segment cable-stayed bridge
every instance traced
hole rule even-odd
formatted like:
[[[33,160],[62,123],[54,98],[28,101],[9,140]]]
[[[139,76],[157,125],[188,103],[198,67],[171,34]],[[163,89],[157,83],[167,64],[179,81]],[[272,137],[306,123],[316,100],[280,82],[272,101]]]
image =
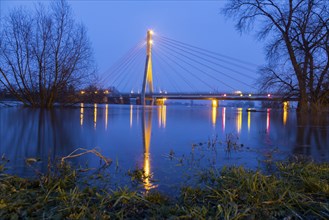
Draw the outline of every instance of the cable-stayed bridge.
[[[103,86],[115,88],[118,92],[109,94],[108,98],[125,98],[138,99],[137,103],[144,104],[148,103],[163,102],[168,99],[213,100],[215,105],[218,104],[218,100],[253,100],[286,101],[297,100],[297,97],[287,98],[281,95],[275,94],[257,94],[256,79],[254,75],[257,70],[257,65],[249,62],[244,61],[182,42],[166,37],[154,34],[152,30],[148,30],[146,38],[139,42],[132,48],[108,70],[103,74],[102,81]]]

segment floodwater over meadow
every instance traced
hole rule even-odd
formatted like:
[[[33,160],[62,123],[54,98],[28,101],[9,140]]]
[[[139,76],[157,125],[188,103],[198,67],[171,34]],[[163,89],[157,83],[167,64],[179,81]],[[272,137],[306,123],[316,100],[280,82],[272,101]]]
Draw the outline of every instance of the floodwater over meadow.
[[[112,178],[123,178],[128,170],[141,169],[150,179],[145,180],[145,188],[157,185],[163,189],[181,184],[188,172],[201,167],[232,165],[244,165],[251,168],[265,168],[267,160],[278,159],[283,159],[296,154],[311,157],[318,162],[329,161],[329,117],[328,113],[320,115],[297,115],[294,110],[261,109],[256,112],[247,112],[245,108],[175,105],[161,106],[112,105],[98,104],[92,105],[82,104],[73,108],[56,108],[52,110],[43,110],[18,107],[0,107],[0,154],[11,161],[7,164],[8,172],[20,175],[29,175],[34,172],[26,163],[26,158],[40,158],[39,165],[40,170],[46,170],[48,158],[52,159],[68,155],[77,148],[91,149],[96,148],[105,156],[112,159]],[[94,167],[99,165],[99,158],[94,155],[90,154],[77,159],[78,163]],[[150,183],[152,178],[157,183]],[[121,176],[117,170],[121,170]]]

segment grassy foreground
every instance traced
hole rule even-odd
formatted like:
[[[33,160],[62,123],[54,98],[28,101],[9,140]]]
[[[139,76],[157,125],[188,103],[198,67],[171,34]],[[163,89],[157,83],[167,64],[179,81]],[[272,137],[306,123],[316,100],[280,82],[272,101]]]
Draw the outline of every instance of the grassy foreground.
[[[39,175],[34,179],[22,178],[3,173],[4,164],[0,166],[0,219],[24,219],[28,218],[43,219],[127,219],[270,219],[329,219],[329,163],[317,164],[312,162],[298,161],[276,163],[272,175],[265,175],[258,171],[253,171],[240,167],[227,167],[220,170],[210,169],[202,171],[198,177],[200,184],[196,186],[186,186],[173,198],[154,190],[147,192],[140,192],[132,190],[127,187],[108,189],[101,184],[91,184],[87,181],[81,181],[82,170],[74,169],[66,163],[61,165],[46,174]],[[102,183],[102,176],[98,173],[95,177]]]

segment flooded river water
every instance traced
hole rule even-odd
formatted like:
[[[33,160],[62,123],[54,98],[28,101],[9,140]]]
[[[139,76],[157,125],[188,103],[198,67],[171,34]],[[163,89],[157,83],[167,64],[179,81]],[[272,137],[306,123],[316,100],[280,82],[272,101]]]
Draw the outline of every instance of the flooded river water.
[[[184,175],[195,166],[200,167],[232,165],[243,165],[253,169],[265,167],[264,161],[284,159],[293,155],[302,155],[310,157],[319,162],[329,161],[329,114],[313,115],[299,115],[293,110],[260,109],[256,112],[249,112],[244,108],[176,105],[162,106],[112,105],[89,104],[81,104],[73,108],[56,108],[52,110],[43,110],[18,107],[0,107],[0,154],[11,161],[7,164],[8,172],[24,176],[31,175],[31,168],[26,165],[26,158],[38,158],[41,170],[46,170],[48,158],[54,159],[67,155],[78,148],[92,149],[96,148],[105,156],[111,158],[113,162],[112,166],[122,171],[140,169],[157,182],[158,186],[165,188],[181,184]],[[90,154],[80,158],[77,162],[91,167],[99,165],[99,158]],[[151,187],[151,183],[146,180],[145,187]]]

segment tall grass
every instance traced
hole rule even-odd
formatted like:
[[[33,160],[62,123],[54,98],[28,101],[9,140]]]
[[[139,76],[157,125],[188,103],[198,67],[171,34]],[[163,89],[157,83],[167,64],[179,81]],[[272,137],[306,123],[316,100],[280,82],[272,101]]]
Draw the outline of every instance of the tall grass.
[[[2,160],[0,172],[0,219],[24,219],[28,218],[45,219],[107,219],[111,218],[118,219],[254,219],[329,219],[329,163],[317,164],[313,162],[297,160],[274,163],[274,173],[264,175],[261,171],[254,171],[239,167],[225,167],[221,169],[210,168],[201,171],[197,177],[198,185],[191,186],[185,185],[176,196],[170,196],[156,190],[146,191],[133,190],[127,186],[122,186],[113,188],[105,187],[108,180],[102,172],[89,172],[87,176],[84,169],[72,167],[67,161],[61,161],[52,165],[46,174],[39,174],[34,178],[22,178],[5,173],[6,160]],[[91,184],[91,179],[97,179],[101,184]],[[141,173],[137,173],[142,179]]]

